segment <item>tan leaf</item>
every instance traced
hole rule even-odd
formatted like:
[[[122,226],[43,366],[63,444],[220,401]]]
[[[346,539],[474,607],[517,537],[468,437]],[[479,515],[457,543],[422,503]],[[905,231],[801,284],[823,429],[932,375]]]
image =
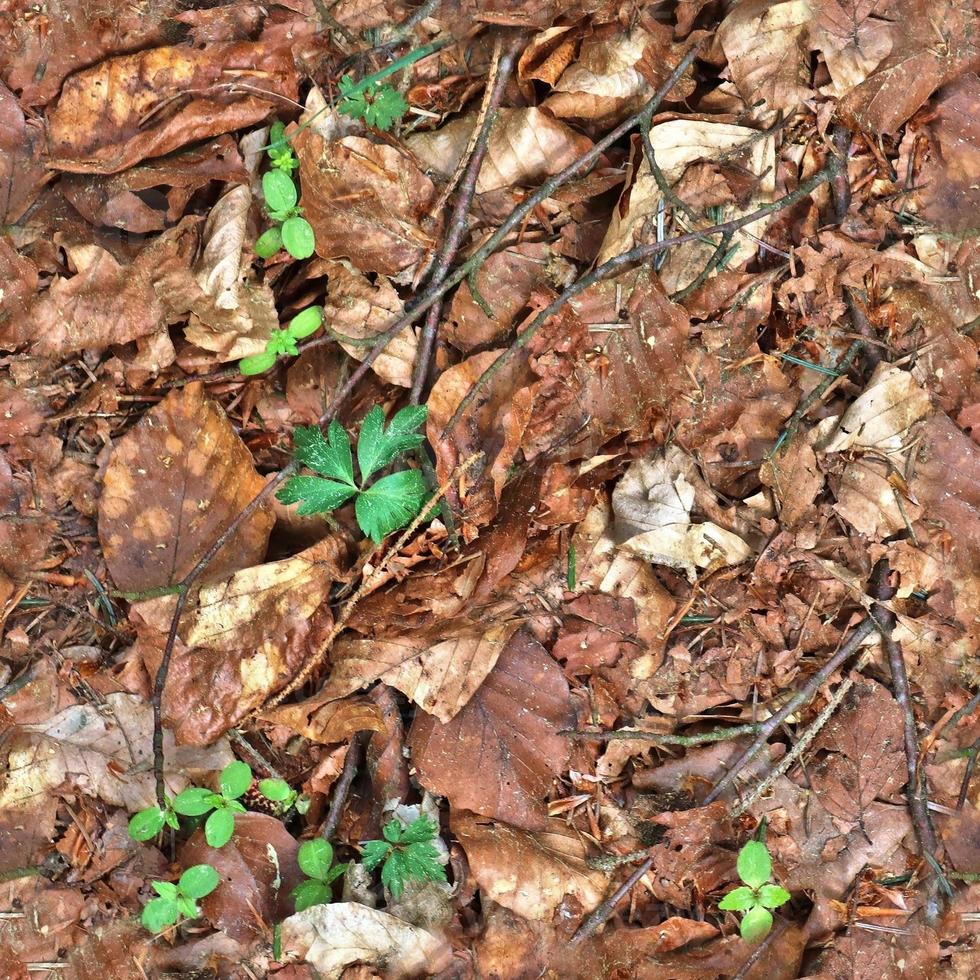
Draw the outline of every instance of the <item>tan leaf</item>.
[[[574,60],[578,33],[569,25],[549,28],[535,35],[520,56],[518,63],[518,77],[523,81],[537,80],[553,86],[564,70]]]
[[[154,805],[155,784],[152,766],[153,707],[135,695],[117,693],[106,695],[104,712],[84,703],[66,708],[44,723],[22,726],[9,735],[3,745],[4,775],[0,784],[0,811],[30,809],[33,801],[67,781],[79,792],[133,812]],[[168,792],[175,795],[199,773],[219,771],[233,759],[230,748],[224,740],[204,750],[194,747],[177,748],[170,732],[165,732],[165,776]]]
[[[99,502],[99,535],[109,570],[118,589],[138,591],[179,582],[264,485],[248,451],[220,408],[205,396],[203,384],[194,383],[172,392],[114,445]],[[212,579],[262,560],[273,520],[269,507],[262,507],[242,525],[210,564],[207,575]]]
[[[339,334],[363,340],[372,338],[389,327],[392,321],[403,312],[404,305],[388,278],[379,275],[373,283],[348,262],[334,261],[326,263],[327,287],[323,305],[325,321]],[[372,371],[385,381],[406,388],[411,387],[413,370],[418,348],[418,328],[410,325],[390,341],[372,365]],[[370,346],[339,342],[344,351],[358,361],[362,361],[370,350]]]
[[[890,468],[886,461],[876,458],[864,458],[849,463],[845,468],[836,492],[837,500],[834,509],[858,531],[868,537],[880,540],[899,531],[903,531],[922,515],[922,509],[901,494],[900,489],[888,479]]]
[[[712,522],[691,523],[691,513],[695,500],[695,488],[690,470],[694,462],[676,446],[671,446],[666,453],[635,461],[625,473],[613,491],[612,504],[622,548],[655,564],[664,564],[684,571],[692,582],[696,580],[697,568],[714,569],[737,564],[748,559],[753,552],[742,538]]]
[[[514,635],[495,666],[467,705],[447,725],[420,711],[412,724],[409,740],[419,781],[431,792],[448,797],[454,807],[466,809],[530,830],[542,829],[548,824],[543,800],[557,774],[562,771],[571,750],[567,740],[557,733],[571,724],[572,714],[568,686],[559,667],[530,635],[522,630]]]
[[[764,119],[771,120],[777,111],[795,109],[809,94],[809,60],[807,34],[813,15],[811,0],[745,0],[734,7],[718,28],[718,37],[729,64],[729,71],[745,103],[750,106],[761,100],[765,101]]]
[[[818,467],[815,453],[809,444],[799,439],[794,439],[781,451],[766,460],[760,469],[760,479],[764,485],[771,487],[775,492],[780,505],[779,517],[785,526],[792,527],[798,523],[809,510],[824,484],[824,478]]]
[[[586,863],[589,849],[583,838],[561,819],[549,819],[546,829],[534,833],[492,822],[467,812],[453,810],[451,827],[466,852],[470,868],[484,896],[526,918],[550,921],[567,896],[575,896],[586,915],[601,902],[607,889],[609,877],[605,872],[590,869]]]
[[[293,36],[288,43],[250,42],[218,42],[199,47],[159,47],[107,59],[68,78],[53,109],[48,112],[48,136],[52,168],[82,173],[114,173],[127,168],[148,157],[161,156],[187,143],[249,126],[266,118],[278,107],[281,96],[295,101],[299,79],[292,57]],[[229,87],[244,72],[261,77],[265,98],[249,89],[229,98]]]
[[[741,204],[731,202],[722,207],[721,221],[728,221],[752,212],[774,196],[775,144],[771,138],[760,138],[756,130],[728,124],[678,118],[653,126],[650,135],[659,165],[669,183],[677,184],[690,164],[735,157],[740,167],[758,179],[749,200]],[[644,157],[637,168],[635,181],[629,190],[626,210],[615,209],[597,261],[602,262],[639,244],[646,225],[655,218],[662,195]],[[715,244],[694,242],[669,250],[667,259],[660,271],[660,277],[668,294],[691,283],[706,265],[715,248]],[[759,243],[747,234],[738,234],[733,241],[734,252],[726,268],[734,270],[758,254]],[[763,218],[746,227],[748,232],[757,237],[764,233],[769,218]],[[684,197],[683,188],[678,188],[679,196]]]
[[[309,654],[309,645],[322,641],[333,622],[326,600],[334,583],[340,579],[346,560],[346,546],[338,536],[331,536],[292,558],[244,569],[223,580],[204,587],[182,615],[163,703],[163,718],[181,743],[207,744],[234,725],[289,681]],[[136,604],[129,611],[140,637],[139,648],[152,674],[156,672],[172,616],[176,598],[169,596]]]
[[[315,905],[284,920],[281,927],[283,958],[301,959],[313,966],[324,980],[339,980],[347,967],[356,963],[382,968],[387,979],[402,980],[439,972],[448,967],[451,959],[451,948],[445,940],[385,912],[352,901],[325,905]]]
[[[317,694],[298,703],[283,705],[262,713],[262,719],[291,729],[304,737],[321,744],[336,744],[345,741],[359,731],[385,731],[381,709],[367,697],[351,697],[338,700],[321,689]]]
[[[434,184],[402,150],[353,135],[329,141],[310,128],[298,134],[293,143],[299,159],[304,215],[314,228],[317,254],[324,258],[348,258],[357,270],[392,276],[414,269],[428,259],[440,241],[440,217],[430,214],[437,195]]]
[[[899,449],[909,440],[909,427],[932,411],[929,395],[915,382],[912,373],[882,361],[877,367],[860,396],[847,408],[827,442],[820,447],[824,452],[839,452],[849,449],[872,448],[884,451]]]
[[[487,153],[475,188],[479,194],[515,185],[535,185],[566,167],[592,146],[591,141],[540,109],[500,109],[491,132]],[[445,177],[450,177],[466,148],[476,122],[476,113],[471,113],[432,132],[413,135],[406,141],[413,154],[427,167]]]
[[[842,96],[864,81],[890,52],[893,44],[894,25],[887,18],[893,5],[892,0],[822,0],[817,6],[817,17],[811,28],[811,41],[814,48],[822,53],[832,80],[832,94]]]
[[[352,639],[340,642],[332,652],[332,671],[324,691],[335,697],[346,695],[379,679],[403,692],[424,710],[447,724],[468,702],[497,662],[501,652],[520,625],[515,622],[454,634],[434,643],[431,637],[410,635],[393,639],[366,640]]]

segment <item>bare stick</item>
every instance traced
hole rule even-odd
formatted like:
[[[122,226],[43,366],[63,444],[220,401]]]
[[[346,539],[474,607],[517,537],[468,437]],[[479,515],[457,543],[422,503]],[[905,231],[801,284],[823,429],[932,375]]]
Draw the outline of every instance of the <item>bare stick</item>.
[[[658,733],[635,729],[622,729],[605,732],[594,732],[570,730],[558,732],[562,736],[589,741],[607,742],[620,740],[647,741],[659,744],[694,746],[728,740],[748,734],[756,734],[759,730],[759,724],[745,724],[723,729],[717,729],[707,732],[689,735],[666,733]]]
[[[341,776],[334,791],[327,817],[320,834],[325,840],[330,841],[335,835],[344,806],[359,766],[370,733],[365,731],[356,733],[349,744]]]
[[[599,905],[580,925],[569,941],[571,945],[577,945],[593,935],[611,916],[620,902],[653,866],[654,857],[650,856],[630,875],[616,891]]]

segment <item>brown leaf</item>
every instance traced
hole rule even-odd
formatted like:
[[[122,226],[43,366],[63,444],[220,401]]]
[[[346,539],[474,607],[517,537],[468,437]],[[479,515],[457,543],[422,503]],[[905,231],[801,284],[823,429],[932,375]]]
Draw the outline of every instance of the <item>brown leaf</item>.
[[[335,698],[346,695],[379,679],[403,692],[428,713],[447,724],[465,706],[493,668],[519,624],[514,622],[429,636],[413,634],[399,638],[371,640],[348,639],[337,644],[331,654],[332,670],[324,691]]]
[[[21,218],[34,201],[39,191],[53,177],[45,168],[43,157],[45,148],[43,128],[38,120],[27,120],[18,101],[9,89],[0,82],[0,225],[12,225]],[[0,12],[0,25],[4,19]]]
[[[251,456],[219,407],[205,396],[203,384],[194,383],[172,392],[116,444],[107,469],[99,510],[99,534],[109,569],[118,589],[136,591],[177,583],[192,569],[211,544],[265,485],[255,470]],[[207,569],[211,580],[256,562],[263,558],[273,518],[267,507],[261,508],[236,532]]]
[[[180,848],[179,859],[183,868],[199,864],[209,864],[217,870],[223,885],[201,901],[202,912],[215,928],[242,942],[264,937],[272,925],[291,914],[295,910],[290,893],[305,878],[297,863],[298,842],[284,827],[282,821],[266,814],[250,812],[235,815],[234,835],[221,849],[208,846],[202,828],[198,828],[190,839]]]
[[[896,26],[891,19],[894,15],[895,0],[822,0],[817,6],[818,14],[815,22],[811,27],[811,41],[814,48],[822,53],[832,80],[834,95],[842,96],[864,81],[891,51]]]
[[[512,910],[525,918],[550,921],[568,895],[577,899],[584,915],[593,910],[602,900],[608,887],[609,874],[588,868],[586,860],[590,850],[584,839],[560,819],[550,819],[545,829],[535,833],[482,819],[471,813],[453,810],[452,829],[466,852],[470,867],[484,896]]]
[[[317,254],[324,258],[348,258],[357,270],[391,276],[414,269],[427,260],[439,243],[440,217],[430,214],[437,195],[434,185],[404,152],[391,146],[373,143],[365,137],[352,135],[329,141],[311,128],[299,133],[293,144],[299,159],[303,212],[315,231]]]
[[[324,641],[333,619],[326,601],[346,562],[346,543],[338,536],[331,536],[292,558],[248,568],[202,588],[195,601],[182,615],[163,703],[163,718],[181,743],[208,744],[230,728],[291,679],[315,646]],[[168,596],[135,604],[129,613],[140,635],[140,650],[152,674],[156,672],[169,628],[176,599]]]
[[[884,460],[874,457],[852,461],[845,467],[836,488],[837,502],[833,509],[863,535],[872,539],[882,539],[905,529],[922,515],[922,510],[903,493],[900,484],[888,479],[892,467]]]
[[[48,136],[52,168],[80,173],[116,173],[150,157],[163,155],[191,141],[206,139],[260,122],[278,108],[281,98],[297,99],[298,76],[292,60],[290,43],[229,42],[197,47],[162,47],[113,57],[71,76],[64,84],[57,102],[48,115]],[[259,79],[261,83],[235,90],[243,74]],[[254,93],[260,90],[270,93],[267,98]]]
[[[322,744],[334,744],[344,742],[359,731],[372,731],[383,732],[385,728],[380,708],[368,697],[354,697],[338,699],[322,690],[317,694],[298,703],[280,706],[262,713],[262,719],[291,729],[309,740]]]
[[[780,506],[779,515],[784,526],[793,527],[806,515],[824,484],[824,478],[818,467],[815,453],[807,442],[795,438],[779,453],[767,458],[760,469],[760,478],[763,484],[774,489]]]
[[[518,631],[501,654],[495,666],[468,704],[447,725],[420,711],[412,724],[409,741],[419,780],[429,791],[448,797],[453,806],[504,821],[522,829],[539,830],[547,826],[544,797],[569,756],[570,743],[556,733],[571,724],[572,716],[568,687],[558,666],[526,631]]]

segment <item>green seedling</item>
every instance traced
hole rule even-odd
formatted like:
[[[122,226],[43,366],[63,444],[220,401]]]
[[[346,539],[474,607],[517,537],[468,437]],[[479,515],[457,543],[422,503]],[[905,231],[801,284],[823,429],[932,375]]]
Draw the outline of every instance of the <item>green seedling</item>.
[[[164,810],[157,806],[144,809],[133,815],[128,824],[128,834],[137,841],[146,841],[151,839],[161,832],[164,826],[169,826],[173,829],[179,829],[179,819],[173,807],[173,801],[167,796]]]
[[[277,778],[267,778],[259,781],[258,790],[266,799],[278,805],[278,811],[283,814],[295,807],[298,813],[303,814],[309,809],[310,801],[309,797],[292,789],[285,780]]]
[[[141,922],[150,932],[158,933],[175,924],[182,918],[194,919],[201,914],[196,901],[206,896],[218,886],[220,878],[217,870],[209,864],[199,864],[186,869],[177,883],[157,881],[151,883],[158,896],[147,903],[141,915]]]
[[[285,330],[273,330],[263,352],[243,358],[239,363],[239,370],[244,375],[258,375],[270,369],[281,355],[296,356],[299,352],[297,341],[307,338],[318,330],[323,320],[323,307],[313,306],[307,308],[292,318]]]
[[[401,119],[409,107],[400,93],[391,86],[376,79],[367,83],[356,83],[347,75],[343,75],[339,82],[341,100],[338,105],[338,111],[355,119],[362,119],[369,125],[387,132],[397,120]]]
[[[301,216],[302,210],[298,205],[298,193],[296,185],[290,174],[291,166],[274,166],[286,159],[281,156],[273,161],[274,167],[262,176],[262,186],[268,215],[276,224],[260,236],[254,247],[257,255],[268,259],[282,247],[294,258],[303,259],[310,257],[314,253],[315,239],[312,227],[306,219]],[[275,144],[269,147],[270,156],[279,144]],[[286,143],[288,152],[292,157],[292,152]]]
[[[284,172],[288,175],[298,168],[299,163],[285,135],[285,126],[282,122],[277,120],[270,129],[270,143],[267,150],[272,166]]]
[[[396,818],[383,827],[383,839],[363,842],[363,866],[371,872],[381,865],[381,880],[395,899],[400,898],[408,881],[446,881],[446,873],[439,859],[439,853],[432,841],[436,838],[438,831],[436,824],[426,816],[421,816],[406,826]]]
[[[325,438],[319,427],[300,427],[294,432],[295,459],[320,475],[292,477],[277,494],[277,499],[286,504],[299,503],[298,514],[309,515],[333,511],[355,497],[355,516],[362,531],[378,544],[391,532],[407,525],[421,512],[428,495],[423,475],[417,470],[400,470],[369,483],[371,477],[401,454],[422,444],[424,437],[417,430],[427,416],[426,406],[410,406],[399,411],[385,428],[383,410],[376,405],[363,420],[357,445],[357,454],[360,482],[356,482],[350,438],[337,420],[331,422]]]
[[[719,909],[743,912],[740,930],[743,939],[752,943],[762,941],[769,933],[773,924],[773,917],[770,910],[777,908],[791,899],[790,893],[781,887],[770,883],[772,872],[772,862],[766,845],[755,840],[747,842],[738,854],[737,870],[743,885],[732,890],[719,902]]]
[[[244,762],[234,761],[222,771],[219,778],[220,794],[203,787],[190,787],[184,790],[173,799],[173,808],[178,814],[195,817],[208,814],[204,827],[206,841],[211,847],[220,848],[230,840],[234,832],[235,813],[245,813],[245,808],[238,800],[250,787],[252,780],[252,769]]]
[[[317,904],[329,904],[332,900],[332,882],[345,873],[348,864],[333,865],[333,848],[325,839],[318,838],[302,843],[299,848],[297,858],[300,869],[307,875],[307,879],[298,885],[292,892],[297,913]]]

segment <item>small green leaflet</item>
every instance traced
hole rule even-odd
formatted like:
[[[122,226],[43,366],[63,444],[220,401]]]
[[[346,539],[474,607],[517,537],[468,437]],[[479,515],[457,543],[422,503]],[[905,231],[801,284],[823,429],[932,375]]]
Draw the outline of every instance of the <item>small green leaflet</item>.
[[[399,454],[423,444],[424,436],[415,431],[423,424],[427,416],[427,408],[423,406],[409,406],[397,412],[385,430],[384,423],[384,414],[380,406],[375,406],[363,420],[357,446],[358,463],[363,481],[379,469],[387,465]]]
[[[358,492],[357,488],[317,477],[298,476],[290,478],[282,489],[276,495],[278,500],[285,504],[299,503],[298,515],[305,516],[332,511],[341,506]]]
[[[355,503],[355,512],[359,526],[377,545],[391,532],[408,524],[419,514],[429,494],[423,476],[418,470],[403,470],[384,477],[359,494]]]
[[[287,217],[282,225],[280,231],[283,246],[292,257],[298,259],[309,258],[315,251],[315,234],[312,227],[305,218],[296,216]]]
[[[277,169],[266,172],[262,178],[263,192],[269,212],[288,212],[297,205],[298,195],[294,181],[289,175]]]
[[[740,879],[751,888],[758,889],[771,878],[772,870],[771,858],[765,844],[754,840],[746,843],[740,851],[737,860],[737,869]]]
[[[350,439],[344,427],[334,419],[330,424],[325,438],[320,428],[316,426],[306,426],[297,428],[294,433],[295,455],[299,462],[323,476],[355,487]]]
[[[429,880],[446,881],[445,871],[439,859],[439,853],[432,842],[437,833],[437,826],[425,816],[418,818],[405,828],[398,820],[390,821],[383,829],[384,840],[367,841],[362,846],[362,862],[367,870],[373,870],[383,863],[381,874],[382,882],[396,899],[400,897],[407,882]]]
[[[339,83],[339,88],[342,98],[338,106],[340,112],[353,118],[363,119],[369,125],[385,131],[389,130],[395,121],[401,118],[409,107],[402,95],[389,85],[376,82],[363,88],[347,75],[343,75]]]

